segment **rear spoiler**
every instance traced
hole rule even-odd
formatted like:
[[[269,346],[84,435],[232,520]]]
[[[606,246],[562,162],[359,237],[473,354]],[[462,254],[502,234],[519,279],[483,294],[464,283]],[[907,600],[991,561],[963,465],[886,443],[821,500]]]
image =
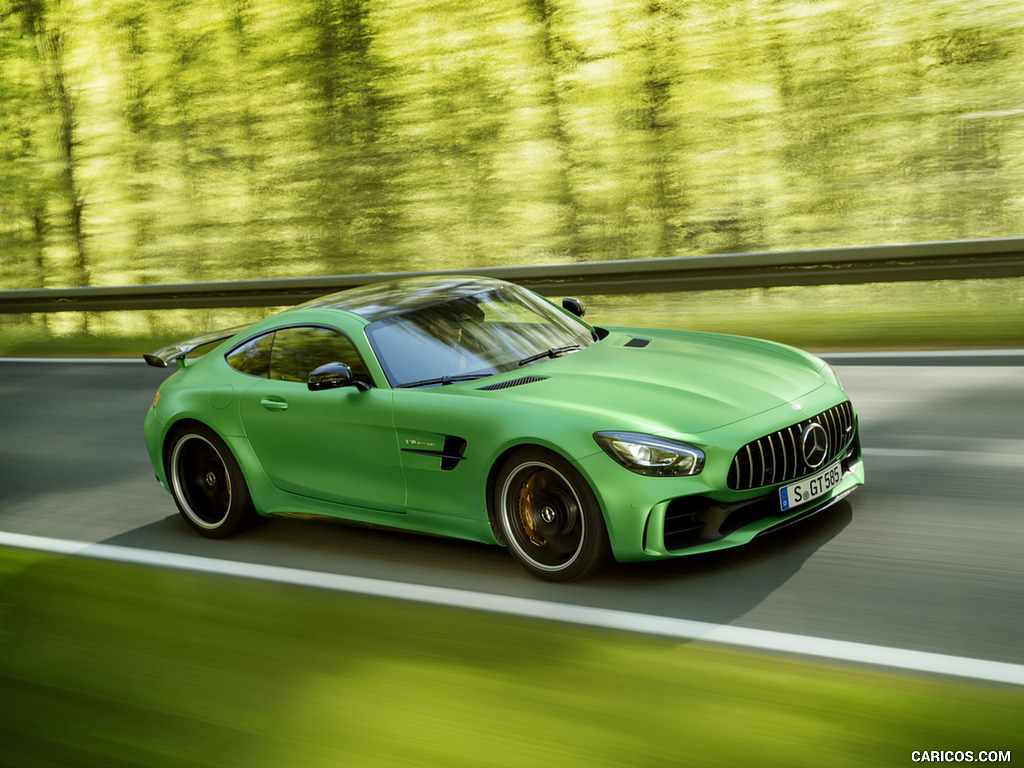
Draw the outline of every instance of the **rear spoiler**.
[[[248,325],[242,325],[231,328],[213,332],[175,343],[161,349],[153,353],[143,355],[145,362],[151,366],[161,368],[168,367],[171,362],[177,362],[180,366],[184,364],[184,358],[197,348],[230,338],[240,331],[248,327]]]

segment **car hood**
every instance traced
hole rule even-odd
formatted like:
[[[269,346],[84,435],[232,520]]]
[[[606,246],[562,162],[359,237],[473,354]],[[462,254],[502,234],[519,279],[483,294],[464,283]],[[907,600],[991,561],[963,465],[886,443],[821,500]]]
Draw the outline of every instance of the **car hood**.
[[[609,429],[640,429],[651,432],[698,433],[717,428],[794,401],[822,386],[827,381],[819,372],[822,365],[815,357],[791,347],[754,339],[696,332],[613,328],[607,337],[584,350],[524,367],[515,374],[508,374],[486,391],[487,395],[513,400],[581,410],[606,421]],[[525,377],[545,378],[517,385]]]

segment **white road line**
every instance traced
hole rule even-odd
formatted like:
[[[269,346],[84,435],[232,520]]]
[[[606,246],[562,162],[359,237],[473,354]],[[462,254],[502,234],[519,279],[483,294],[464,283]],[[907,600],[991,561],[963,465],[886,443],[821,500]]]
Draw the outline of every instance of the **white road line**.
[[[906,350],[851,352],[828,352],[816,353],[821,357],[825,357],[840,363],[845,359],[872,358],[889,360],[931,358],[955,359],[960,358],[1019,357],[1024,355],[1024,349],[1013,349],[995,348],[991,349],[944,350]]]
[[[976,659],[756,629],[484,593],[243,562],[239,562],[135,548],[40,537],[0,532],[0,545],[144,565],[164,567],[324,589],[580,625],[793,654],[1014,685],[1024,686],[1024,665]]]
[[[897,459],[949,460],[954,456],[957,463],[964,464],[1018,468],[1024,466],[1024,441],[1016,440],[993,441],[988,450],[963,444],[958,449],[946,448],[921,449],[875,447],[862,449],[866,457]],[[1005,444],[1005,450],[994,449],[1000,444]]]

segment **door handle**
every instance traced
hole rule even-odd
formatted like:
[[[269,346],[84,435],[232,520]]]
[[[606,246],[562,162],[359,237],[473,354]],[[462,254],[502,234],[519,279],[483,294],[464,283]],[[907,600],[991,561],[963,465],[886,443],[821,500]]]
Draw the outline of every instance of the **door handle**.
[[[285,411],[288,407],[288,403],[283,398],[272,396],[267,396],[260,399],[260,405],[269,410],[274,411]]]

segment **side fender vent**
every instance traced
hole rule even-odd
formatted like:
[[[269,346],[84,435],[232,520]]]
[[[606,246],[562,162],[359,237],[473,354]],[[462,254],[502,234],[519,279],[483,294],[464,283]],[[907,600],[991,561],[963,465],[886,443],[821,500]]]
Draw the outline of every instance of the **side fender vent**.
[[[442,451],[424,448],[403,448],[401,452],[436,457],[441,460],[440,469],[448,471],[455,469],[464,458],[467,445],[467,441],[457,436],[446,436]],[[416,444],[416,440],[406,440],[407,444]],[[427,444],[436,446],[436,443],[423,443]]]
[[[650,341],[649,339],[637,338],[632,338],[627,342],[623,345],[624,347],[639,348],[643,348],[649,345]]]
[[[505,381],[476,388],[479,390],[498,390],[546,380],[549,377],[543,376],[527,376],[519,378]]]

